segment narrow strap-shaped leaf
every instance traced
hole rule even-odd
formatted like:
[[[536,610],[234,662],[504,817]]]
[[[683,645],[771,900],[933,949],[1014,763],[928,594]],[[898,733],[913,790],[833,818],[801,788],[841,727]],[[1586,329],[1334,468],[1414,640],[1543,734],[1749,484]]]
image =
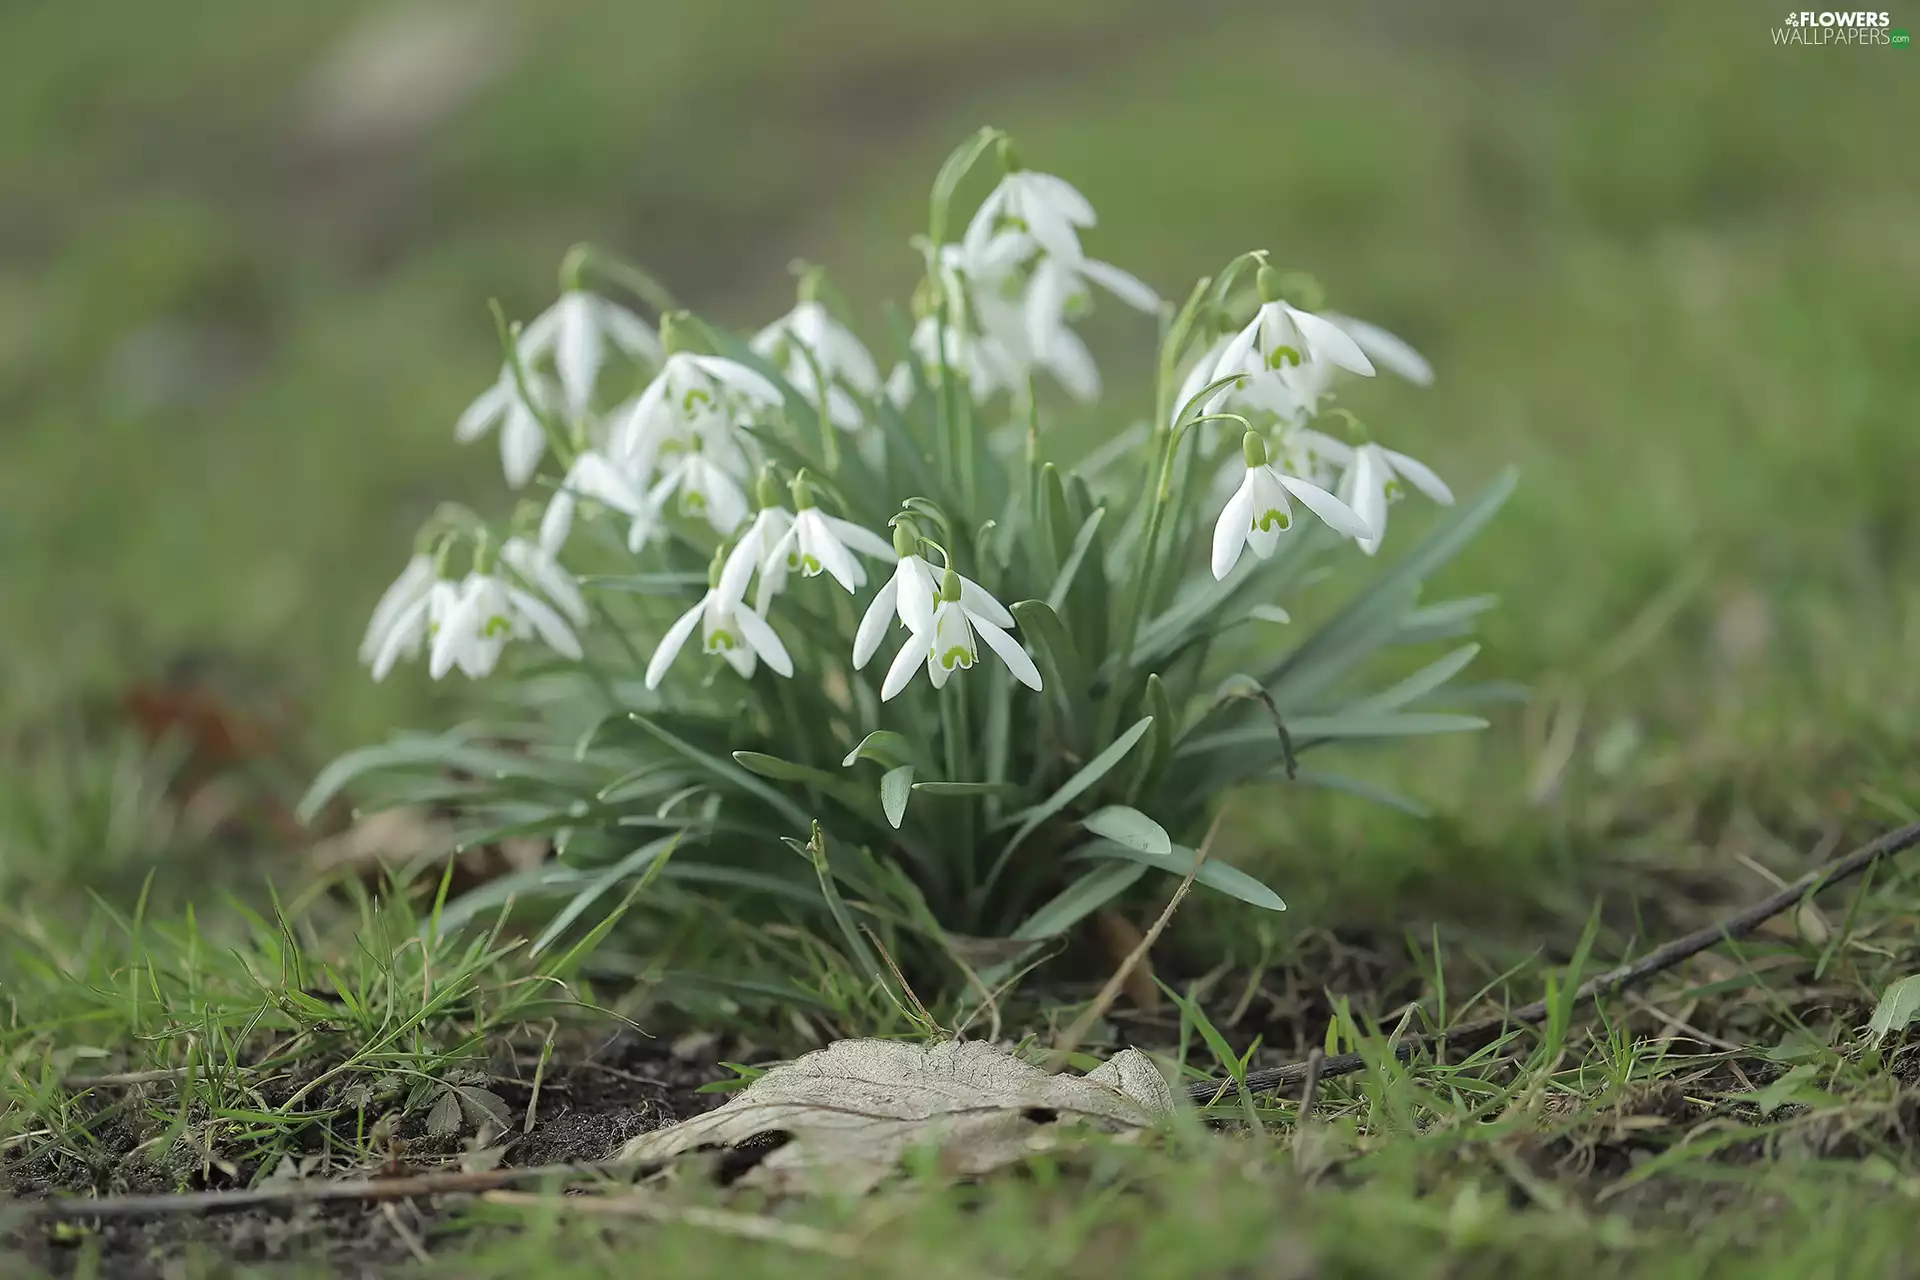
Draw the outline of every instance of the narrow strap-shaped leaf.
[[[1239,869],[1210,856],[1200,867],[1194,878],[1197,883],[1206,885],[1252,905],[1275,911],[1286,910],[1286,904],[1274,891]],[[1183,878],[1192,870],[1197,857],[1195,850],[1175,844],[1166,855],[1148,853],[1103,839],[1092,842],[1076,850],[1069,858],[1119,859],[1138,863]]]
[[[992,885],[1020,844],[1042,824],[1099,783],[1140,741],[1153,725],[1153,717],[1143,717],[1123,732],[1105,749],[1045,800],[1029,810],[1001,853],[987,879],[987,885]]]
[[[1053,609],[1041,600],[1024,600],[1011,605],[1023,639],[1032,650],[1041,672],[1045,698],[1049,698],[1059,712],[1063,736],[1070,746],[1078,746],[1091,723],[1085,704],[1088,682],[1082,657],[1069,631]]]
[[[1394,711],[1438,689],[1467,666],[1480,651],[1479,644],[1468,644],[1452,651],[1389,688],[1344,708],[1347,713],[1369,713]]]
[[[1085,873],[1048,902],[1037,909],[1010,936],[1019,941],[1036,941],[1063,933],[1124,892],[1145,875],[1148,869],[1144,864],[1121,861],[1115,861]]]
[[[1285,723],[1296,743],[1317,739],[1353,739],[1419,736],[1442,733],[1477,731],[1489,726],[1481,717],[1438,713],[1379,713],[1359,712],[1317,716],[1291,717]],[[1265,725],[1224,731],[1186,741],[1177,750],[1182,757],[1223,748],[1270,745],[1274,739],[1272,727]]]
[[[741,767],[763,778],[794,783],[816,789],[857,811],[871,812],[871,802],[866,792],[846,777],[763,753],[747,751],[734,751],[732,757]]]
[[[1165,829],[1146,814],[1127,805],[1110,805],[1096,811],[1082,820],[1082,825],[1086,830],[1111,841],[1146,853],[1166,855],[1171,853],[1172,843]]]
[[[1022,790],[1017,784],[1001,782],[934,780],[914,782],[912,790],[932,796],[951,797],[998,797],[1003,799],[1019,796]]]
[[[1366,780],[1323,770],[1299,769],[1295,776],[1295,781],[1318,788],[1350,794],[1422,819],[1431,817],[1431,810],[1416,800]]]
[[[1093,510],[1080,527],[1048,593],[1046,602],[1057,614],[1064,609],[1068,594],[1093,542],[1105,513],[1105,507]]]
[[[736,764],[713,755],[678,737],[649,718],[638,713],[632,713],[632,719],[686,759],[721,780],[763,801],[800,829],[807,829],[811,820],[801,809],[785,796]]]
[[[660,860],[669,857],[680,841],[683,833],[676,833],[649,842],[608,867],[580,890],[543,930],[528,952],[530,956],[539,956],[575,922],[590,906],[615,885],[628,878],[643,873],[646,880],[656,875]]]

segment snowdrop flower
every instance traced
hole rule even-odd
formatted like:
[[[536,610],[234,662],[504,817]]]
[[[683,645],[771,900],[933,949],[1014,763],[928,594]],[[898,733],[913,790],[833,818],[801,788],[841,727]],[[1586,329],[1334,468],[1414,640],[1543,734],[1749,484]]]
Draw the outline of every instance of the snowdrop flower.
[[[1047,339],[1064,330],[1067,314],[1083,304],[1093,284],[1099,285],[1127,306],[1150,315],[1159,309],[1162,299],[1148,286],[1126,271],[1107,263],[1087,258],[1068,259],[1044,255],[1035,264],[1026,299],[1029,338],[1037,352],[1045,353]]]
[[[1201,380],[1201,384],[1237,374],[1255,382],[1285,370],[1317,362],[1371,377],[1376,370],[1363,349],[1343,328],[1324,317],[1295,307],[1280,298],[1279,275],[1269,266],[1262,266],[1257,274],[1262,303],[1249,323],[1225,346],[1207,378]],[[1249,384],[1223,388],[1210,399],[1206,412],[1213,412],[1231,396]]]
[[[605,455],[595,450],[588,450],[578,455],[550,501],[541,521],[538,538],[540,548],[550,555],[556,555],[567,542],[580,500],[595,502],[629,517],[632,522],[629,539],[630,548],[637,553],[645,544],[656,527],[656,516],[645,497]]]
[[[1071,260],[1082,256],[1076,229],[1095,225],[1096,217],[1091,205],[1078,190],[1061,178],[1020,168],[1009,145],[1002,143],[1001,154],[1006,171],[999,185],[986,197],[967,228],[962,242],[970,255],[979,256],[995,233],[1011,228],[1028,233],[1048,253]]]
[[[482,678],[492,672],[508,640],[535,634],[563,656],[578,660],[582,655],[581,644],[563,617],[542,599],[486,570],[475,570],[457,587],[457,596],[433,628],[428,674],[437,681],[456,667],[471,678]]]
[[[637,359],[657,364],[664,356],[661,340],[647,324],[631,311],[595,294],[578,288],[565,291],[557,301],[522,330],[519,341],[520,356],[527,365],[550,354],[570,417],[577,420],[586,416],[609,343]]]
[[[1003,627],[1012,625],[1012,616],[989,594],[981,591],[974,604],[969,603],[959,574],[949,568],[943,574],[940,592],[927,625],[912,632],[888,669],[881,691],[882,701],[891,700],[907,686],[916,670],[924,664],[933,687],[941,689],[955,669],[970,669],[978,659],[976,637],[984,639],[1018,681],[1038,692],[1043,687],[1039,670],[1020,644]]]
[[[679,510],[688,517],[704,519],[717,534],[730,537],[747,518],[749,507],[746,493],[736,476],[746,472],[746,459],[736,444],[727,439],[714,448],[671,449],[646,500],[652,511],[663,511],[668,500],[677,497]]]
[[[753,350],[770,361],[782,364],[785,378],[810,403],[818,403],[821,393],[814,365],[826,379],[827,416],[841,430],[854,431],[864,424],[864,414],[846,388],[870,398],[879,394],[880,382],[874,359],[857,337],[828,313],[825,306],[811,296],[811,278],[802,284],[802,298],[794,309],[759,332],[750,343]]]
[[[710,570],[710,586],[699,601],[671,625],[650,659],[645,675],[646,689],[656,689],[697,625],[702,631],[702,652],[721,657],[744,678],[751,678],[760,660],[782,677],[792,677],[792,660],[777,634],[758,612],[722,598],[718,585],[723,563],[718,553]]]
[[[853,551],[891,562],[896,556],[892,544],[854,523],[824,514],[814,504],[804,470],[791,484],[795,510],[790,527],[767,552],[767,560],[784,559],[789,570],[797,570],[805,577],[815,577],[825,570],[851,594],[865,585],[866,571],[852,555]]]
[[[1341,495],[1372,529],[1371,536],[1357,539],[1359,546],[1368,556],[1376,553],[1386,532],[1389,504],[1404,495],[1400,480],[1404,479],[1440,505],[1452,505],[1455,497],[1442,479],[1424,464],[1408,456],[1371,443],[1364,443],[1352,449],[1351,460],[1342,482]]]
[[[433,556],[417,552],[376,604],[359,650],[359,661],[371,665],[384,647],[397,619],[408,614],[416,605],[425,600],[437,578]]]
[[[536,589],[550,601],[576,626],[585,626],[589,617],[587,606],[576,581],[558,562],[554,556],[537,543],[515,535],[501,545],[500,559],[528,585]]]
[[[895,618],[913,634],[932,629],[943,575],[915,552],[920,538],[911,521],[903,519],[896,523],[893,544],[897,559],[895,572],[876,594],[858,626],[852,657],[855,670],[863,669],[873,657]],[[959,576],[962,606],[1004,630],[1015,625],[1012,615],[991,594],[967,577]]]
[[[1269,558],[1292,521],[1289,493],[1303,503],[1339,534],[1359,539],[1376,536],[1373,528],[1335,495],[1311,483],[1283,473],[1270,463],[1264,441],[1257,432],[1248,431],[1243,438],[1246,472],[1238,489],[1223,508],[1216,524],[1212,546],[1211,567],[1216,580],[1224,580],[1248,546],[1261,559]]]
[[[757,484],[757,497],[760,508],[726,559],[716,586],[724,603],[733,606],[743,600],[749,582],[757,571],[759,575],[759,587],[755,595],[754,610],[763,615],[772,598],[784,588],[789,571],[788,558],[771,554],[793,527],[794,516],[781,505],[777,486],[770,467],[763,470]]]
[[[547,437],[539,415],[551,406],[557,395],[550,382],[528,371],[527,389],[535,404],[522,397],[511,366],[503,366],[495,384],[476,398],[460,416],[455,426],[455,440],[469,444],[498,425],[504,474],[510,487],[521,488],[530,480],[547,448]]]
[[[685,448],[722,445],[753,412],[779,407],[784,400],[776,385],[753,369],[729,359],[678,350],[673,316],[663,319],[663,337],[668,353],[659,371],[615,427],[609,438],[609,456],[626,474],[646,480],[662,452],[675,445]]]

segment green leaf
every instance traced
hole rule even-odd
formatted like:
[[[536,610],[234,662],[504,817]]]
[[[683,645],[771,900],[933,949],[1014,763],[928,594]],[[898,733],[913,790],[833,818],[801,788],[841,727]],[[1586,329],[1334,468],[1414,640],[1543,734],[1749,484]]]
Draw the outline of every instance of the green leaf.
[[[1081,655],[1064,623],[1047,603],[1039,600],[1027,600],[1014,603],[1010,608],[1019,625],[1021,637],[1031,649],[1045,686],[1044,696],[1051,699],[1061,718],[1062,737],[1071,745],[1079,744],[1084,726],[1091,722],[1083,706],[1088,684]]]
[[[841,897],[827,853],[825,833],[818,822],[811,823],[811,836],[805,848],[813,863],[820,888],[829,910],[848,947],[848,957],[864,977],[872,978],[880,973],[879,965],[855,923],[845,900]]]
[[[1273,911],[1283,911],[1287,908],[1283,900],[1267,886],[1231,865],[1210,856],[1195,877],[1196,883],[1206,885],[1252,905]],[[1167,855],[1152,854],[1104,840],[1098,840],[1082,847],[1069,856],[1073,859],[1119,859],[1134,862],[1184,878],[1192,868],[1197,857],[1195,850],[1175,844]]]
[[[1123,805],[1111,805],[1098,810],[1082,819],[1082,826],[1090,832],[1118,844],[1150,854],[1169,855],[1172,849],[1170,837],[1161,825],[1137,809]]]
[[[1431,810],[1417,801],[1368,781],[1341,774],[1317,770],[1301,769],[1296,772],[1295,781],[1320,788],[1354,795],[1397,810],[1416,818],[1431,817]]]
[[[949,797],[990,797],[1008,798],[1020,795],[1022,788],[1016,784],[1005,782],[927,780],[914,783],[912,790],[932,796]]]
[[[1094,540],[1105,513],[1105,507],[1094,509],[1082,524],[1048,593],[1045,603],[1057,614],[1063,610],[1068,594]]]
[[[1488,727],[1488,722],[1480,717],[1435,713],[1358,713],[1287,718],[1286,727],[1297,744],[1312,740],[1385,738],[1476,731]],[[1270,724],[1236,729],[1189,740],[1179,747],[1181,757],[1224,748],[1275,745],[1275,734]]]
[[[763,801],[800,829],[806,829],[812,820],[793,802],[737,765],[713,755],[676,736],[649,718],[638,713],[630,713],[633,720],[686,759],[717,778]]]
[[[943,163],[933,186],[930,199],[930,236],[935,245],[944,243],[949,207],[960,182],[982,154],[1002,136],[999,130],[984,126],[980,131],[954,149]]]
[[[1884,992],[1870,1020],[1869,1028],[1873,1035],[1874,1046],[1878,1047],[1888,1036],[1903,1031],[1920,1017],[1920,974],[1914,974],[1893,983]]]
[[[677,833],[649,842],[608,867],[585,885],[545,928],[529,950],[529,956],[539,956],[597,900],[622,880],[643,872],[651,873],[656,861],[669,855],[683,836]]]
[[[1147,868],[1144,864],[1116,861],[1086,873],[1037,910],[1010,935],[1014,940],[1035,941],[1061,934],[1124,892],[1146,874]]]
[[[908,763],[890,770],[882,777],[880,789],[883,810],[890,825],[896,830],[900,829],[911,792],[915,768]]]
[[[1480,651],[1479,644],[1468,644],[1452,651],[1398,683],[1345,709],[1348,713],[1384,712],[1393,711],[1435,691],[1466,667]]]
[[[1453,510],[1424,539],[1392,565],[1330,621],[1271,670],[1263,681],[1283,706],[1293,707],[1309,701],[1333,680],[1392,639],[1412,607],[1422,581],[1461,550],[1495,514],[1515,487],[1516,473],[1509,469],[1477,496]]]
[[[321,771],[297,807],[296,817],[302,824],[309,822],[348,785],[365,774],[378,770],[430,768],[463,772],[494,780],[516,777],[538,779],[562,784],[579,779],[579,771],[557,766],[534,755],[472,745],[458,732],[433,736],[403,736],[392,741],[350,751],[336,758]]]
[[[892,731],[876,730],[868,734],[842,761],[843,767],[851,767],[857,760],[864,759],[878,763],[889,769],[913,762],[914,754],[908,741],[903,735]]]
[[[1153,717],[1147,716],[1134,723],[1112,743],[1043,802],[1029,810],[998,858],[987,882],[991,885],[1019,845],[1036,829],[1102,780],[1133,748],[1153,725]]]

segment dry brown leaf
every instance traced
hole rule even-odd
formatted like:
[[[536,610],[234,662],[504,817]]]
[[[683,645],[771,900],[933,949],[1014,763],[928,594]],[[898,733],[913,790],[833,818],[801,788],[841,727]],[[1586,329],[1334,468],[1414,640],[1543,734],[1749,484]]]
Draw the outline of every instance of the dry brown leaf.
[[[768,1154],[740,1181],[779,1192],[820,1188],[865,1191],[877,1184],[912,1150],[936,1145],[943,1168],[958,1176],[978,1176],[1058,1144],[1063,1129],[1073,1125],[1117,1133],[1155,1128],[1175,1110],[1172,1092],[1149,1057],[1128,1048],[1086,1076],[1053,1075],[994,1043],[953,1041],[929,1046],[865,1039],[842,1041],[771,1069],[715,1111],[629,1141],[621,1157],[633,1161],[664,1160],[698,1148],[734,1147],[772,1133],[788,1134],[789,1141]]]

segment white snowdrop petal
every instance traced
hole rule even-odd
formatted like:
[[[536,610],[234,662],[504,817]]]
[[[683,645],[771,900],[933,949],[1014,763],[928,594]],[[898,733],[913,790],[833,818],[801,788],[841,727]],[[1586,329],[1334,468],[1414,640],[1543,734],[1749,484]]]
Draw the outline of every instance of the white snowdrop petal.
[[[1309,482],[1291,476],[1279,475],[1279,482],[1290,493],[1331,528],[1345,536],[1361,539],[1369,539],[1378,535],[1374,526],[1333,494]]]
[[[1089,280],[1105,289],[1126,305],[1151,314],[1161,306],[1161,299],[1154,290],[1132,274],[1107,262],[1085,258],[1078,264],[1080,272]]]
[[[968,613],[977,617],[983,617],[1003,628],[1012,628],[1015,624],[1015,618],[1000,601],[971,579],[961,576],[961,604]]]
[[[877,650],[893,622],[900,588],[898,574],[882,585],[864,613],[856,631],[852,655],[853,666],[857,670],[863,669]]]
[[[567,658],[578,660],[584,654],[579,640],[560,613],[533,594],[514,588],[507,588],[507,597],[517,614],[531,623],[534,630],[547,645]]]
[[[1245,546],[1252,522],[1254,498],[1249,476],[1243,479],[1239,487],[1228,501],[1217,520],[1212,544],[1211,569],[1216,580],[1224,580],[1236,564]]]
[[[889,701],[907,686],[916,670],[927,661],[933,641],[933,633],[931,627],[923,631],[910,631],[907,639],[889,667],[881,691],[881,701]]]
[[[501,430],[500,441],[503,470],[509,486],[516,489],[524,487],[534,474],[547,445],[544,432],[535,416],[523,405],[517,403],[509,409]]]
[[[891,563],[896,560],[896,554],[890,541],[852,522],[834,516],[824,516],[824,522],[841,543],[853,551]]]
[[[645,687],[650,690],[657,689],[666,672],[702,619],[709,596],[704,597],[676,619],[662,638],[650,660],[644,678]]]
[[[740,608],[733,611],[732,618],[747,644],[779,675],[790,678],[794,672],[789,653],[775,631],[761,616],[749,609]]]
[[[1321,313],[1322,317],[1344,329],[1373,360],[1397,375],[1420,386],[1431,386],[1435,377],[1433,368],[1423,356],[1397,335],[1377,326],[1349,317],[1332,313]]]
[[[1375,370],[1367,355],[1349,334],[1337,325],[1313,313],[1287,307],[1287,314],[1316,359],[1323,359],[1356,373],[1372,377]]]
[[[1017,680],[1036,692],[1043,690],[1042,679],[1036,665],[1018,641],[991,621],[976,615],[970,619],[976,633],[1002,660]]]
[[[510,382],[504,376],[484,391],[462,412],[455,425],[455,441],[461,443],[469,443],[483,435],[498,421],[514,398],[515,392]]]
[[[1382,453],[1397,474],[1405,478],[1430,499],[1442,505],[1452,505],[1455,499],[1452,491],[1438,475],[1423,463],[1404,454],[1383,449]]]

